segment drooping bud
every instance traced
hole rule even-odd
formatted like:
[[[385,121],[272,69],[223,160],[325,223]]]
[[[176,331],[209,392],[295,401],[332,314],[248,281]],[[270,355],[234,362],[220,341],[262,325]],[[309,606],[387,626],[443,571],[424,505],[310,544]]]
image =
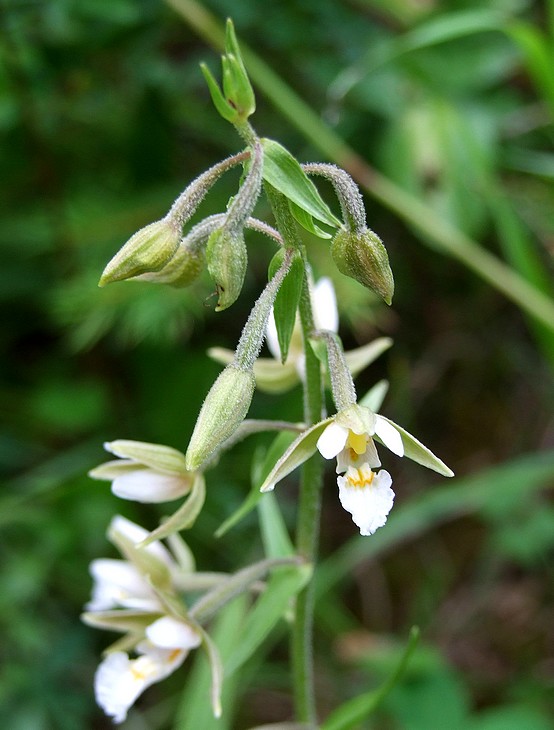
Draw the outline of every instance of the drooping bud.
[[[379,294],[386,303],[390,305],[394,291],[394,281],[388,258],[387,252],[380,238],[368,228],[359,232],[349,231],[345,229],[339,230],[331,243],[331,252],[336,265],[340,272],[356,280],[363,285]]]
[[[172,258],[179,244],[180,238],[180,227],[175,221],[166,217],[144,227],[134,234],[131,238],[110,261],[105,268],[99,282],[101,287],[113,282],[126,280],[148,272],[157,272]]]
[[[218,301],[215,311],[223,311],[234,303],[240,294],[243,284],[247,266],[247,250],[242,229],[237,230],[224,227],[213,232],[208,241],[206,253],[207,254],[208,270],[215,283],[218,295]]]
[[[186,454],[186,468],[192,471],[197,469],[233,434],[248,412],[255,388],[255,378],[252,370],[241,369],[232,363],[222,371],[211,388],[201,408]]]

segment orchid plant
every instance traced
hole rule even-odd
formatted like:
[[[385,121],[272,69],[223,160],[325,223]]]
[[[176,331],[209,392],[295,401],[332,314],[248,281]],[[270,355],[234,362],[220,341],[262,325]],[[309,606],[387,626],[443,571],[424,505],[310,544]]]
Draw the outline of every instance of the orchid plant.
[[[122,499],[156,503],[185,498],[175,513],[150,532],[120,516],[114,518],[107,535],[125,559],[99,559],[92,562],[93,593],[83,618],[88,625],[124,634],[108,651],[95,676],[97,703],[119,724],[142,692],[178,669],[194,647],[206,650],[212,674],[211,703],[215,717],[226,711],[221,702],[222,683],[255,651],[279,619],[289,614],[293,598],[291,658],[297,722],[317,726],[311,646],[313,572],[316,566],[323,461],[336,459],[338,498],[364,537],[383,527],[394,502],[393,477],[381,467],[376,442],[448,477],[452,470],[408,432],[379,413],[387,385],[381,381],[358,401],[353,378],[393,344],[385,336],[347,353],[342,348],[334,287],[329,277],[314,281],[300,229],[329,243],[336,269],[374,291],[389,305],[395,286],[385,246],[367,226],[363,201],[355,183],[344,170],[322,163],[300,164],[280,143],[259,137],[249,120],[255,109],[255,100],[232,24],[227,22],[222,89],[206,66],[202,67],[217,112],[234,126],[246,148],[212,167],[187,186],[164,217],[135,233],[106,266],[99,285],[138,280],[176,287],[189,286],[206,268],[217,293],[216,312],[230,308],[241,293],[248,262],[245,232],[251,228],[266,235],[275,252],[269,264],[269,280],[249,314],[235,351],[213,347],[208,355],[225,366],[206,396],[185,454],[165,445],[118,439],[104,446],[116,458],[90,471],[90,477],[111,482],[113,493]],[[262,430],[288,433],[286,443],[276,439],[277,453],[256,491],[226,523],[225,530],[261,500],[268,500],[273,526],[281,520],[276,501],[265,493],[302,465],[295,544],[283,528],[279,542],[267,551],[266,558],[230,574],[196,572],[194,558],[179,532],[192,529],[203,507],[210,467],[238,441]],[[248,599],[252,632],[246,632],[239,655],[224,664],[209,631],[212,622],[227,605],[243,593]],[[276,395],[301,384],[303,391],[303,410],[296,423],[246,419],[256,389]],[[236,166],[243,166],[241,183],[226,210],[188,228],[188,222],[217,179]],[[340,217],[324,202],[311,178],[315,176],[330,181],[338,201]],[[256,203],[264,193],[274,218],[272,225],[253,217]],[[325,416],[325,388],[330,388],[335,414]],[[272,357],[258,357],[265,339]]]

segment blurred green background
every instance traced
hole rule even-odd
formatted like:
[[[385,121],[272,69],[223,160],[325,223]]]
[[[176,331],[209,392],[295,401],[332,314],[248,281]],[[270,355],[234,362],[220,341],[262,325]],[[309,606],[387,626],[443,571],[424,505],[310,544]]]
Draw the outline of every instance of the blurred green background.
[[[324,240],[307,241],[317,277],[331,274],[338,290],[343,339],[348,348],[382,334],[393,336],[395,348],[360,377],[360,394],[383,376],[392,382],[384,412],[424,440],[458,475],[447,483],[411,463],[384,456],[398,497],[388,525],[371,538],[360,538],[337,502],[333,473],[328,474],[324,499],[321,578],[316,619],[316,665],[322,717],[347,698],[378,684],[395,661],[413,623],[421,626],[422,642],[402,682],[363,727],[379,730],[549,730],[554,720],[554,552],[552,378],[554,343],[552,252],[554,245],[554,3],[521,0],[304,0],[273,2],[210,0],[203,5],[220,23],[231,14],[240,37],[308,104],[316,121],[310,136],[302,126],[307,117],[269,80],[258,92],[257,131],[280,140],[302,161],[333,158],[328,129],[386,178],[386,183],[352,163],[351,171],[366,181],[368,222],[387,244],[397,285],[391,310],[335,271]],[[91,681],[102,650],[112,638],[80,625],[79,614],[90,593],[89,561],[112,554],[104,530],[116,511],[152,529],[165,510],[122,502],[85,472],[105,458],[101,442],[118,438],[149,440],[185,449],[203,397],[220,368],[204,355],[210,345],[233,347],[264,278],[272,247],[254,233],[249,238],[250,269],[243,294],[231,309],[216,315],[208,276],[186,291],[137,283],[95,286],[105,263],[134,231],[163,214],[185,185],[208,166],[241,147],[231,128],[214,112],[197,63],[219,63],[206,41],[211,25],[191,2],[148,0],[3,0],[0,48],[0,121],[3,184],[0,283],[2,329],[0,468],[3,476],[0,617],[2,628],[0,699],[2,726],[14,730],[109,728],[94,702]],[[212,534],[249,491],[251,450],[268,443],[262,436],[230,453],[208,477],[208,503],[189,540],[201,569],[232,570],[262,555],[254,515],[217,542]],[[273,644],[262,667],[244,675],[233,728],[291,718],[285,644]],[[146,694],[125,728],[170,728],[187,668]],[[252,415],[299,419],[300,389],[283,398],[256,395]],[[201,209],[201,215],[222,211],[238,180],[232,174],[216,187]],[[277,494],[292,525],[297,483],[292,478]],[[505,287],[483,250],[504,261],[516,284]]]

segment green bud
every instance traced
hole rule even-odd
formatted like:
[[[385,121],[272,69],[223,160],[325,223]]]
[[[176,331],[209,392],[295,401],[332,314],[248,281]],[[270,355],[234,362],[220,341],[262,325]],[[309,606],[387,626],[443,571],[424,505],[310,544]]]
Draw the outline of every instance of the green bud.
[[[196,280],[204,269],[206,258],[203,249],[194,249],[181,243],[175,254],[163,268],[156,272],[149,272],[136,277],[137,280],[143,280],[155,283],[167,284],[175,288],[183,288],[188,286]]]
[[[225,226],[213,232],[208,240],[206,252],[209,272],[215,283],[218,295],[218,301],[215,311],[223,311],[234,303],[240,294],[243,284],[247,266],[247,250],[242,229],[230,229]]]
[[[105,268],[98,284],[102,287],[109,283],[126,280],[148,272],[158,272],[172,258],[179,244],[181,236],[180,227],[174,222],[166,217],[146,226],[133,235],[129,240],[111,260]]]
[[[368,288],[379,294],[386,303],[390,305],[394,291],[394,282],[386,249],[378,236],[372,231],[367,228],[358,232],[342,229],[338,231],[331,244],[331,252],[336,265],[340,272],[356,280]]]
[[[186,454],[186,463],[187,469],[193,471],[197,469],[211,456],[217,451],[228,438],[232,436],[248,412],[255,388],[255,378],[252,370],[239,369],[232,364],[225,368],[216,380],[209,392],[201,408]]]

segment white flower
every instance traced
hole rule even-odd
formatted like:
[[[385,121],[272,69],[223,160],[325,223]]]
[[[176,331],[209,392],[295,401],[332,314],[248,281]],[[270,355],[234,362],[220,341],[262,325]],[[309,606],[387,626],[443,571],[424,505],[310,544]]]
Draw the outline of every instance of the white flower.
[[[190,492],[194,476],[186,470],[184,455],[180,452],[167,446],[127,440],[118,440],[103,444],[106,450],[122,458],[102,464],[88,473],[93,478],[112,482],[112,492],[117,496],[124,499],[150,503],[158,503],[174,500]]]
[[[114,559],[97,559],[90,564],[90,572],[94,580],[91,600],[86,607],[88,611],[103,611],[115,608],[131,608],[146,611],[154,611],[162,609],[155,593],[137,569],[130,562]]]
[[[365,463],[372,467],[378,467],[381,463],[372,437],[376,435],[392,452],[399,456],[404,456],[404,447],[401,435],[395,427],[381,416],[373,413],[362,406],[355,405],[339,413],[326,427],[319,437],[317,444],[317,448],[323,457],[327,459],[337,458],[337,474],[346,471],[350,465],[356,467]]]
[[[111,652],[98,667],[95,677],[95,694],[97,702],[107,715],[112,717],[117,724],[125,720],[129,709],[146,688],[168,676],[182,664],[188,653],[189,649],[198,647],[202,640],[199,634],[183,622],[165,615],[146,628],[147,639],[139,643],[136,648],[139,657],[132,659],[124,652]]]
[[[372,535],[378,528],[383,526],[392,507],[395,495],[391,487],[392,479],[388,471],[382,470],[377,473],[373,472],[368,463],[363,463],[360,468],[349,466],[345,475],[337,478],[339,490],[339,498],[343,508],[351,514],[354,522],[360,529],[360,535],[365,536]]]

